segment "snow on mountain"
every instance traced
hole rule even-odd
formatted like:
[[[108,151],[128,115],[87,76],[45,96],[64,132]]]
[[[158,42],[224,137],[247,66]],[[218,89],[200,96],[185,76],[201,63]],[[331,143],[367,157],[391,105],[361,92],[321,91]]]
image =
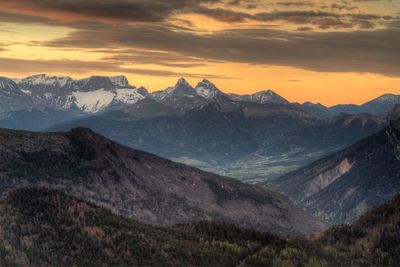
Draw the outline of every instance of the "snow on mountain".
[[[23,78],[25,79],[16,80],[18,84],[42,85],[56,86],[61,88],[65,86],[72,81],[74,81],[69,77],[59,77],[55,76],[51,77],[46,75],[47,74],[37,74],[39,75],[34,75],[29,77]]]
[[[148,92],[143,88],[137,89],[133,86],[131,86],[125,76],[106,77],[102,76],[92,76],[88,78],[78,80],[74,80],[69,77],[46,76],[46,74],[41,74],[19,79],[9,80],[16,85],[15,90],[20,90],[21,93],[31,98],[33,102],[33,107],[48,107],[65,110],[73,108],[77,108],[83,112],[92,113],[98,112],[108,107],[112,104],[132,104],[141,99],[147,96]]]
[[[197,94],[193,87],[183,78],[180,78],[177,82],[175,86],[171,87],[168,88],[162,91],[158,91],[151,94],[152,98],[158,101],[162,100],[166,98],[173,97],[187,96],[192,97],[196,96]]]
[[[18,91],[18,87],[16,83],[12,80],[7,78],[1,77],[0,78],[0,89],[2,93],[9,92],[16,92]]]
[[[202,80],[204,81],[199,82],[195,88],[196,94],[207,99],[209,99],[213,98],[217,95],[219,94],[223,94],[213,83],[206,79]]]
[[[77,100],[75,102],[77,107],[81,110],[85,112],[91,113],[95,113],[100,111],[109,106],[112,101],[114,100],[115,96],[114,92],[107,91],[103,89],[87,92],[81,92],[77,91],[72,93],[73,97]]]
[[[108,77],[111,83],[118,88],[130,88],[133,86],[130,86],[128,81],[126,77],[124,76],[117,76],[113,77]]]
[[[118,89],[115,91],[115,95],[113,100],[116,102],[126,104],[133,104],[140,100],[141,100],[147,97],[148,93],[147,94],[143,92],[143,89],[147,92],[147,90],[143,88],[139,91],[140,87],[139,89]]]
[[[249,95],[250,94],[243,95],[231,94],[227,95],[232,99],[237,101],[241,101],[254,102],[263,104],[267,103],[284,104],[289,104],[289,101],[279,95],[273,91],[271,90],[264,90],[266,91],[262,91]]]

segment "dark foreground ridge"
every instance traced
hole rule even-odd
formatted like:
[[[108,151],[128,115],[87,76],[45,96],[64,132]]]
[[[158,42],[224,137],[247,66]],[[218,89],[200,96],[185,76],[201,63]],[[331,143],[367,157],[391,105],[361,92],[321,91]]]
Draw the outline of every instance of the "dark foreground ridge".
[[[331,227],[325,234],[313,240],[299,239],[282,239],[272,234],[242,228],[229,224],[210,222],[201,222],[164,227],[147,225],[135,220],[116,215],[108,210],[66,195],[54,190],[42,188],[21,188],[10,191],[0,199],[0,266],[7,266],[297,266],[397,266],[400,259],[400,194],[387,204],[381,206],[366,214],[353,225]]]
[[[67,133],[37,133],[8,130],[0,130],[0,195],[13,188],[24,186],[44,186],[59,190],[69,195],[106,207],[115,213],[134,218],[145,223],[168,225],[195,221],[212,220],[230,223],[283,235],[305,235],[321,231],[324,225],[296,206],[284,196],[263,187],[246,184],[230,178],[223,177],[170,161],[148,153],[124,147],[101,136],[86,128],[76,128]]]

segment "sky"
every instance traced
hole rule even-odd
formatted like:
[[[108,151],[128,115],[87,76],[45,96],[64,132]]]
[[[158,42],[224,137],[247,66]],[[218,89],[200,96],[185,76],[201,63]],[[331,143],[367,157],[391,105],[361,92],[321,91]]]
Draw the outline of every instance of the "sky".
[[[293,102],[318,102],[329,106],[340,103],[362,103],[386,93],[400,94],[400,0],[183,0],[0,0],[0,76],[21,77],[41,73],[52,75],[67,75],[77,79],[93,75],[126,75],[132,85],[145,87],[152,91],[163,89],[174,84],[178,78],[185,77],[193,86],[204,77],[212,81],[223,91],[242,94],[271,89]]]

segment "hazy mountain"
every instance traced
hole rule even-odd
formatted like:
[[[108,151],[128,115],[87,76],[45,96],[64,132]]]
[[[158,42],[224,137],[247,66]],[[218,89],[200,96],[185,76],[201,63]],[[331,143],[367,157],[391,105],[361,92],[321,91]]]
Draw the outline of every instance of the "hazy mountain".
[[[60,110],[49,108],[44,108],[40,109],[34,108],[30,110],[24,110],[10,111],[4,114],[0,118],[0,128],[4,128],[22,130],[34,131],[38,131],[46,129],[56,124],[86,116],[85,114],[77,110],[75,111],[72,110],[68,111]]]
[[[400,104],[400,95],[389,94],[385,94],[364,104],[360,105],[350,104],[341,104],[330,107],[326,107],[320,104],[316,104],[309,102],[302,104],[303,107],[310,112],[324,116],[334,116],[338,115],[342,113],[351,114],[355,114],[366,113],[374,115],[381,115],[390,111],[396,105]]]
[[[347,223],[353,221],[366,211],[378,204],[385,202],[400,190],[400,120],[390,122],[388,127],[381,131],[358,142],[346,149],[338,152],[282,177],[273,182],[274,187],[288,196],[320,219],[333,223]]]
[[[304,127],[299,127],[283,133],[275,139],[266,138],[260,143],[256,152],[251,153],[236,161],[222,166],[217,166],[209,170],[232,177],[236,177],[249,182],[257,182],[275,179],[287,173],[300,168],[318,159],[345,148],[365,137],[377,132],[387,126],[390,120],[400,115],[400,107],[399,110],[394,109],[392,112],[383,116],[374,116],[367,114],[360,114],[356,115],[342,114],[333,118],[329,118],[318,121],[318,123],[309,124]]]
[[[242,183],[234,179],[223,177],[160,158],[154,155],[124,147],[86,129],[81,128],[65,133],[35,133],[10,130],[0,130],[0,194],[16,187],[27,186],[44,186],[60,190],[65,193],[100,205],[125,216],[132,216],[142,222],[154,224],[171,224],[203,220],[217,220],[280,234],[308,234],[321,230],[323,225],[280,194],[261,187]]]
[[[12,80],[4,77],[0,77],[0,116],[5,113],[9,111],[19,110],[28,107],[32,107],[32,99],[19,89],[17,84]]]
[[[313,114],[317,115],[321,117],[328,117],[330,116],[329,111],[327,107],[319,103],[306,102],[300,105],[302,108]]]
[[[67,130],[80,126],[88,127],[99,133],[128,146],[142,149],[169,158],[189,158],[209,164],[222,164],[237,160],[258,150],[261,144],[266,140],[276,140],[283,134],[315,123],[319,123],[319,119],[300,108],[291,105],[269,104],[263,104],[233,101],[219,94],[211,101],[206,100],[195,97],[182,97],[166,98],[160,103],[148,100],[139,102],[129,107],[116,112],[108,112],[84,119],[69,122],[55,126],[50,130]],[[181,107],[186,107],[184,102],[188,102],[190,107],[194,103],[198,108],[187,110]],[[157,114],[157,116],[144,116],[144,114]],[[150,103],[154,108],[154,112],[149,107]],[[133,113],[142,115],[129,115]]]

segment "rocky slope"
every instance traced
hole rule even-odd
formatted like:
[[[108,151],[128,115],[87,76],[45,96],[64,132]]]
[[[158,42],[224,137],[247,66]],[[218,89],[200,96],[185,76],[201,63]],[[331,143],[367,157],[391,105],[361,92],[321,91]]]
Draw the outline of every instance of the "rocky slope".
[[[353,221],[366,211],[373,207],[390,199],[400,188],[400,121],[391,121],[389,126],[383,130],[358,142],[346,149],[338,152],[282,177],[273,182],[274,187],[284,193],[297,203],[321,219],[331,223],[348,223]]]
[[[261,187],[242,183],[234,179],[223,177],[160,158],[154,155],[121,146],[87,129],[79,128],[66,133],[36,133],[7,130],[0,130],[0,194],[13,188],[30,185],[51,187],[79,198],[90,201],[108,208],[116,213],[134,217],[144,223],[171,224],[202,220],[217,220],[281,234],[308,234],[321,230],[323,225],[280,194]]]

